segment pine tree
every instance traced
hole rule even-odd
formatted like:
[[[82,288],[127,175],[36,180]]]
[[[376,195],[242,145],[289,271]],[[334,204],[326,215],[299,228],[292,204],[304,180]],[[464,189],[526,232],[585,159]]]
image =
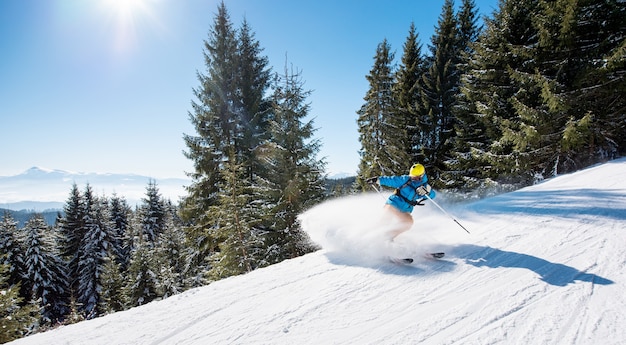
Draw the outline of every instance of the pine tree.
[[[443,186],[447,188],[455,188],[474,189],[477,184],[477,170],[471,164],[471,145],[480,145],[486,141],[483,125],[475,117],[477,111],[474,101],[464,85],[471,82],[471,72],[475,62],[472,57],[477,38],[482,29],[477,24],[477,10],[473,0],[464,0],[461,9],[457,15],[458,35],[458,60],[456,66],[460,73],[459,88],[456,94],[456,102],[452,110],[455,134],[449,139],[452,146],[449,159],[445,161],[445,168],[440,177]]]
[[[429,47],[431,54],[428,59],[428,68],[423,78],[424,87],[422,101],[425,108],[420,123],[424,138],[422,148],[424,159],[423,164],[428,168],[431,184],[437,186],[442,183],[438,180],[445,167],[444,162],[451,157],[451,140],[454,135],[454,116],[453,111],[456,103],[460,80],[460,71],[458,67],[460,54],[459,45],[459,35],[457,23],[453,9],[453,0],[446,0]]]
[[[548,65],[559,64],[557,54],[552,53],[560,48],[550,40],[546,41],[538,27],[539,19],[545,14],[540,0],[531,15],[534,19],[531,25],[537,33],[537,44],[530,46],[523,46],[517,47],[512,51],[525,57],[532,63],[526,63],[511,69],[511,78],[518,87],[518,91],[509,99],[515,114],[513,121],[502,122],[503,133],[502,138],[504,142],[511,144],[516,155],[516,166],[520,169],[514,173],[523,177],[522,183],[531,183],[550,174],[549,170],[555,168],[558,160],[558,142],[559,132],[566,119],[566,103],[556,95],[564,91],[563,85],[552,76]],[[567,15],[565,20],[572,20],[571,16]],[[551,19],[550,25],[557,24]]]
[[[504,134],[518,130],[509,128],[517,123],[515,106],[510,102],[517,95],[526,92],[522,84],[513,78],[513,71],[522,69],[534,70],[532,52],[527,48],[537,44],[537,33],[532,24],[532,19],[535,14],[537,4],[536,0],[509,0],[500,2],[493,18],[485,20],[485,30],[480,34],[476,43],[472,45],[473,51],[464,79],[462,91],[465,99],[470,103],[470,119],[464,119],[458,128],[462,129],[462,140],[457,141],[457,150],[463,153],[463,173],[466,177],[463,181],[471,188],[478,186],[488,187],[494,181],[516,183],[528,178],[519,162],[519,155],[515,150],[514,145]]]
[[[19,293],[20,288],[19,284],[8,284],[9,277],[8,266],[4,264],[0,264],[0,343],[5,343],[25,336],[34,325],[36,321],[37,306],[31,304],[23,305],[23,299]],[[0,260],[5,261],[6,258],[0,257]]]
[[[359,168],[357,182],[363,190],[367,187],[364,179],[369,177],[396,173],[399,167],[395,158],[398,154],[398,147],[391,144],[392,140],[391,136],[402,137],[402,134],[398,135],[391,126],[394,112],[397,107],[394,102],[393,91],[394,80],[392,63],[395,55],[391,52],[391,47],[386,39],[377,46],[374,65],[366,77],[369,83],[369,88],[364,98],[365,102],[357,112],[358,116],[357,122],[359,133],[359,140],[361,144]]]
[[[165,298],[181,292],[185,287],[185,269],[184,250],[185,241],[184,234],[180,229],[180,225],[176,220],[176,211],[174,207],[170,202],[165,204],[166,213],[164,227],[159,239],[154,255],[153,262],[157,263],[158,267],[158,281],[157,290],[159,296]]]
[[[313,137],[315,132],[313,121],[303,121],[309,114],[310,106],[305,101],[311,92],[303,89],[303,83],[299,72],[289,72],[286,67],[284,74],[275,78],[272,99],[273,110],[270,125],[270,138],[269,145],[271,149],[266,159],[267,168],[273,173],[267,179],[267,191],[272,209],[266,217],[270,221],[265,228],[270,229],[265,237],[264,249],[267,253],[265,259],[268,264],[273,264],[286,259],[297,257],[312,251],[309,240],[301,228],[297,216],[307,208],[321,201],[324,196],[324,161],[315,159],[320,147],[320,142]]]
[[[124,277],[122,274],[121,265],[116,260],[116,256],[110,252],[105,258],[101,278],[101,288],[102,286],[99,302],[99,309],[104,314],[111,313],[124,310],[126,305],[126,301],[123,288],[124,288]]]
[[[398,126],[401,128],[406,128],[406,136],[399,141],[400,145],[399,149],[403,154],[397,158],[398,162],[406,162],[397,168],[406,170],[404,165],[424,160],[422,154],[420,147],[422,146],[422,133],[419,129],[420,125],[419,121],[420,115],[423,111],[421,100],[422,88],[421,78],[425,72],[425,63],[418,37],[414,23],[411,23],[408,36],[403,47],[403,53],[400,65],[396,73],[394,88],[394,97],[397,101],[397,115],[400,120]]]
[[[608,57],[626,41],[626,6],[623,2],[613,1],[561,1],[540,1],[541,14],[534,18],[539,34],[539,53],[544,57],[540,72],[542,85],[555,85],[551,87],[542,87],[542,94],[544,101],[548,106],[548,120],[554,128],[553,133],[546,133],[548,145],[551,149],[551,159],[545,159],[550,164],[542,168],[541,173],[550,177],[561,172],[569,172],[611,157],[620,150],[616,142],[623,141],[625,125],[613,116],[615,109],[624,109],[624,91],[618,87],[620,80],[624,85],[624,76],[619,77],[619,72],[608,78],[600,77],[608,70],[604,68]],[[533,164],[540,169],[542,164]]]
[[[594,60],[596,68],[587,75],[588,84],[581,84],[578,92],[577,102],[585,104],[587,109],[594,109],[589,115],[594,117],[595,126],[590,129],[591,135],[586,136],[592,140],[586,140],[583,146],[578,149],[579,155],[584,156],[584,151],[593,152],[596,160],[611,159],[626,155],[626,23],[626,3],[611,1],[611,18],[621,18],[621,26],[612,31],[608,30],[608,35],[604,36],[604,43],[614,43],[604,49],[600,50],[598,56],[605,56]],[[574,127],[578,133],[580,127],[584,127],[585,123],[573,123]],[[596,15],[602,15],[599,10]]]
[[[252,271],[258,266],[259,254],[257,250],[261,248],[261,239],[254,230],[255,223],[259,222],[258,209],[252,206],[252,200],[248,184],[244,182],[245,172],[241,165],[237,163],[232,152],[231,159],[226,162],[226,169],[224,173],[224,181],[221,190],[219,206],[212,206],[210,216],[218,222],[215,233],[219,241],[219,249],[211,257],[211,269],[209,273],[210,279],[215,280]]]
[[[191,173],[192,184],[188,189],[189,194],[182,202],[181,215],[187,225],[185,229],[190,250],[188,254],[188,275],[198,277],[209,268],[205,259],[218,250],[222,234],[218,227],[216,218],[209,217],[210,210],[220,206],[225,189],[236,189],[240,186],[227,186],[224,175],[228,169],[227,164],[234,164],[244,170],[243,182],[250,185],[270,172],[263,171],[261,162],[256,158],[256,149],[267,136],[266,130],[268,105],[264,98],[268,86],[269,72],[267,68],[267,58],[261,55],[260,45],[255,39],[251,28],[245,20],[239,32],[234,29],[223,1],[219,6],[209,37],[205,42],[204,51],[206,74],[199,74],[200,87],[194,90],[198,101],[193,103],[194,113],[189,116],[196,128],[197,136],[186,135],[185,140],[189,150],[186,155],[195,162],[195,172]]]
[[[262,170],[262,165],[255,153],[255,149],[268,137],[267,126],[269,105],[265,98],[265,94],[269,86],[270,74],[268,67],[268,58],[261,55],[262,50],[248,22],[244,19],[238,34],[238,80],[237,84],[238,98],[241,103],[240,116],[238,120],[241,124],[241,139],[237,144],[238,153],[241,157],[239,160],[243,165],[249,178],[254,179],[256,175],[265,174]]]
[[[181,213],[187,224],[186,230],[192,251],[189,255],[189,264],[190,270],[197,268],[201,271],[206,270],[204,259],[212,254],[217,248],[217,241],[213,233],[216,226],[215,221],[207,216],[211,207],[219,204],[219,187],[222,182],[221,172],[225,149],[233,147],[232,128],[235,116],[231,104],[235,103],[235,77],[237,54],[236,34],[223,1],[219,7],[207,40],[204,41],[204,61],[207,70],[205,74],[198,73],[199,87],[193,90],[197,101],[192,102],[193,112],[189,116],[197,135],[185,135],[184,139],[188,149],[184,154],[194,162],[195,171],[189,174],[193,183],[187,187],[188,194],[183,201]]]
[[[624,6],[615,2],[595,1],[582,2],[562,0],[558,1],[538,1],[532,15],[531,27],[536,31],[536,44],[519,47],[513,52],[533,62],[511,69],[511,79],[520,87],[510,100],[515,116],[514,121],[502,122],[502,141],[511,144],[516,155],[516,165],[521,171],[515,173],[527,177],[521,181],[528,183],[563,172],[569,172],[603,159],[608,158],[607,151],[617,152],[613,140],[605,140],[603,123],[606,105],[589,104],[586,94],[593,90],[601,89],[604,82],[597,84],[593,77],[598,66],[603,65],[607,55],[620,44],[624,37]],[[623,92],[609,91],[609,101],[622,98]],[[622,39],[615,40],[616,35]]]
[[[30,292],[27,285],[21,284],[22,278],[22,273],[25,271],[22,244],[19,237],[20,232],[17,228],[18,222],[12,217],[10,212],[5,211],[1,222],[0,223],[0,255],[2,255],[0,262],[0,265],[6,265],[8,273],[6,284],[9,286],[20,284],[22,288],[19,295],[23,298],[29,298]]]
[[[80,242],[84,236],[84,221],[83,198],[75,182],[71,187],[70,195],[64,206],[64,212],[65,216],[61,220],[59,229],[61,237],[61,256],[66,262],[68,269],[68,277],[70,285],[71,294],[75,297],[75,293],[77,289],[78,279],[78,266]]]
[[[112,226],[110,222],[110,215],[108,211],[106,199],[99,199],[93,195],[91,187],[87,184],[84,194],[83,215],[84,213],[84,236],[81,240],[79,249],[78,272],[78,284],[76,292],[76,299],[80,310],[84,316],[88,319],[96,317],[102,312],[99,307],[101,302],[102,283],[101,279],[107,255],[113,241]]]
[[[146,195],[140,208],[140,212],[142,231],[142,235],[148,245],[153,245],[156,243],[159,236],[164,230],[166,218],[166,214],[165,205],[159,192],[156,182],[152,180],[150,180],[146,189]]]
[[[114,195],[110,200],[110,221],[113,226],[112,231],[114,235],[112,246],[113,246],[112,250],[116,263],[120,265],[119,269],[123,272],[127,269],[130,259],[131,241],[129,237],[130,229],[130,219],[132,211],[125,198]]]
[[[69,292],[69,285],[65,265],[58,252],[58,242],[51,228],[47,225],[41,214],[35,214],[25,225],[25,247],[24,260],[25,268],[24,277],[30,287],[33,300],[40,300],[41,308],[41,320],[43,324],[51,325],[62,321],[69,312],[68,298]]]
[[[158,298],[158,273],[152,262],[154,255],[152,246],[146,244],[142,238],[138,237],[133,251],[131,255],[131,259],[126,276],[127,278],[126,283],[123,289],[129,307],[133,307],[143,305],[152,301]],[[140,233],[139,228],[135,232]]]

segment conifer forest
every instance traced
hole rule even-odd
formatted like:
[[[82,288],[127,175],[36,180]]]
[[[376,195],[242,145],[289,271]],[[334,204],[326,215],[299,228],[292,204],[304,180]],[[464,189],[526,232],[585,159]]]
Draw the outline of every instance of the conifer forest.
[[[188,117],[195,131],[183,134],[186,157],[194,163],[186,196],[175,203],[160,196],[156,181],[149,182],[141,205],[129,206],[123,196],[97,196],[90,185],[73,187],[54,225],[48,225],[39,214],[32,217],[21,229],[8,212],[0,220],[0,342],[148,303],[234,275],[239,275],[317,250],[300,227],[297,216],[310,207],[336,195],[367,191],[367,177],[406,174],[413,163],[423,163],[433,187],[462,195],[517,188],[621,156],[626,152],[626,2],[618,0],[501,0],[495,12],[479,21],[474,0],[462,0],[458,8],[452,0],[445,1],[434,32],[425,45],[412,23],[407,23],[407,37],[398,57],[386,39],[373,48],[372,70],[362,72],[369,86],[360,109],[354,109],[361,147],[358,174],[350,186],[335,181],[331,188],[326,178],[324,159],[317,158],[321,142],[316,138],[303,74],[289,63],[273,69],[247,20],[234,24],[224,3],[219,4],[203,43],[204,70],[199,70]]]

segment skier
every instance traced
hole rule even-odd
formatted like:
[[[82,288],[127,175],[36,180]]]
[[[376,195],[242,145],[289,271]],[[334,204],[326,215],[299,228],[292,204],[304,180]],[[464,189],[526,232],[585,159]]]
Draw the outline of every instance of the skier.
[[[384,206],[386,213],[395,219],[398,223],[398,227],[388,232],[391,241],[400,234],[410,229],[413,224],[413,219],[411,215],[414,206],[421,205],[428,198],[434,199],[436,194],[428,183],[428,179],[423,164],[414,164],[411,168],[408,175],[394,176],[384,176],[368,178],[366,182],[373,185],[377,183],[382,186],[396,188],[394,193],[388,198]]]

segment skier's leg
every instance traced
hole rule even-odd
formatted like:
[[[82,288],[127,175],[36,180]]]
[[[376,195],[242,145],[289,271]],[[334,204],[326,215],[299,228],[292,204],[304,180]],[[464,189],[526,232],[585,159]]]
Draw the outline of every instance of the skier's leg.
[[[393,206],[385,203],[384,207],[386,212],[394,218],[396,227],[386,233],[389,235],[391,242],[396,237],[402,233],[409,230],[413,224],[413,219],[410,213],[402,212]]]

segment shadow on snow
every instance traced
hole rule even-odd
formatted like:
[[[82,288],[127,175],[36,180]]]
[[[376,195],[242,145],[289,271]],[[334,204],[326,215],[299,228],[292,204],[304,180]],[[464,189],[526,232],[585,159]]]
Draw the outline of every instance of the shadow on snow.
[[[584,272],[563,264],[551,262],[541,258],[526,254],[500,250],[495,248],[472,245],[460,245],[453,250],[468,264],[478,267],[483,267],[498,268],[502,267],[513,268],[521,268],[531,270],[540,276],[542,281],[555,286],[565,286],[576,281],[589,282],[594,284],[607,285],[615,283],[611,280],[594,274]]]
[[[600,285],[609,285],[614,283],[612,280],[559,263],[554,263],[538,257],[526,254],[501,250],[496,248],[468,244],[448,248],[446,257],[456,257],[462,259],[467,264],[477,267],[502,268],[518,268],[530,270],[539,275],[541,280],[551,285],[563,287],[576,281],[587,282]],[[438,274],[452,271],[457,267],[457,262],[444,259],[440,260],[418,258],[414,264],[409,265],[395,264],[382,257],[361,257],[338,252],[326,252],[326,256],[331,264],[346,266],[355,266],[375,269],[385,274],[400,275],[408,276],[417,274],[422,275]]]

